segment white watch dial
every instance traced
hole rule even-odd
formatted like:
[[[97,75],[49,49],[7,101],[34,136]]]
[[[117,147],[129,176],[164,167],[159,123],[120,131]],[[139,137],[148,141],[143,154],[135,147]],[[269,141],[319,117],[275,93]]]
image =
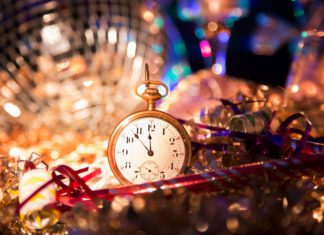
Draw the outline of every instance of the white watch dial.
[[[136,184],[163,179],[171,178],[177,176],[185,163],[185,144],[181,135],[177,129],[169,123],[161,119],[150,117],[145,117],[133,121],[126,126],[121,132],[116,142],[115,149],[115,161],[118,169],[123,176],[130,182]]]

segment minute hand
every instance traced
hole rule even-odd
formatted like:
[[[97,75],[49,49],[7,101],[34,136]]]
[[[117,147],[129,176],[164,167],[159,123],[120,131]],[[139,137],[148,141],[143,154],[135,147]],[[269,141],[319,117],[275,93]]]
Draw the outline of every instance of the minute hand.
[[[139,140],[144,147],[145,147],[148,152],[148,155],[151,156],[153,155],[153,151],[150,150],[142,141],[136,133],[134,133],[135,138]]]
[[[149,151],[153,152],[152,149],[151,142],[152,138],[150,132],[148,137],[149,141]]]

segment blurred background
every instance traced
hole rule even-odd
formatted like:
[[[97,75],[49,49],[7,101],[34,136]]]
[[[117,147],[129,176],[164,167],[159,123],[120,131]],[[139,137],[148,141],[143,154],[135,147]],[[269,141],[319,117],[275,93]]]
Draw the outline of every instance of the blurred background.
[[[283,107],[291,107],[289,112],[304,111],[311,117],[313,124],[323,131],[322,115],[324,110],[323,97],[324,74],[323,67],[323,1],[316,0],[140,0],[1,0],[0,8],[0,129],[1,152],[18,152],[15,146],[26,147],[40,144],[50,150],[53,143],[64,145],[62,138],[75,140],[74,147],[66,149],[67,154],[84,139],[93,140],[96,135],[107,141],[110,133],[121,119],[142,107],[143,103],[134,93],[134,86],[144,75],[144,63],[148,61],[152,79],[161,79],[172,91],[159,108],[181,118],[197,119],[205,106],[218,106],[220,98],[236,98],[238,93],[254,99],[268,99]],[[53,153],[54,159],[65,153],[61,149],[60,154]],[[101,142],[103,153],[108,143]],[[271,89],[278,86],[277,91]],[[254,82],[254,88],[249,87]],[[288,101],[294,102],[289,106]]]
[[[290,69],[293,56],[297,49],[298,37],[300,32],[304,30],[315,12],[317,11],[321,1],[301,0],[241,0],[229,1],[205,0],[201,1],[193,0],[171,0],[169,1],[161,1],[167,14],[171,16],[182,36],[187,49],[190,66],[193,72],[206,68],[212,67],[217,61],[216,56],[211,55],[220,49],[222,43],[228,43],[225,55],[227,60],[222,64],[228,75],[254,81],[265,84],[284,86]],[[211,49],[210,57],[207,53],[203,53],[203,45],[201,41],[208,39]],[[215,73],[224,73],[216,69]]]

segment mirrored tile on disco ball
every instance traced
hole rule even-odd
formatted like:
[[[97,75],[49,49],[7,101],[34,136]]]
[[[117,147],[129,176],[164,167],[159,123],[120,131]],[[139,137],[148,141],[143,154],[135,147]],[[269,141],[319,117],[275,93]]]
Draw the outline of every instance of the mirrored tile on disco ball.
[[[63,1],[56,0],[48,1],[18,0],[14,1],[6,0],[0,2],[0,72],[1,126],[5,127],[17,125],[28,128],[36,128],[44,125],[56,131],[63,129],[83,130],[87,129],[106,134],[110,132],[119,120],[133,111],[140,104],[140,100],[136,98],[133,90],[135,85],[143,76],[144,63],[148,62],[153,69],[152,79],[160,79],[164,61],[166,54],[166,50],[156,50],[157,47],[166,48],[167,41],[163,21],[163,17],[154,1],[130,1],[122,0],[88,1],[84,0],[76,1],[71,0]]]

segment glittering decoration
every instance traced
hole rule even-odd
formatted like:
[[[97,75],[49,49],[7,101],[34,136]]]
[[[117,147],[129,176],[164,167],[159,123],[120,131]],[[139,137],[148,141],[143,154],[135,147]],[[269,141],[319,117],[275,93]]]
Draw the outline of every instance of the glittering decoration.
[[[16,215],[15,210],[16,204],[18,200],[18,178],[17,173],[18,167],[18,163],[16,159],[6,156],[0,156],[0,231],[6,231],[11,222],[13,221]]]
[[[271,88],[265,85],[259,85],[232,78],[230,79],[224,79],[224,77],[216,75],[210,70],[201,70],[181,81],[169,96],[169,97],[160,104],[159,109],[167,112],[176,117],[187,120],[193,120],[198,123],[204,123],[209,125],[228,128],[230,118],[235,114],[229,105],[223,105],[222,100],[227,100],[231,101],[247,112],[255,112],[264,109],[276,110],[285,107],[286,103],[283,96],[283,90],[279,88]]]
[[[270,110],[260,110],[256,112],[249,112],[242,114],[238,115],[234,115],[230,120],[230,129],[234,131],[238,131],[246,133],[259,133],[263,131],[267,126],[269,124],[271,119],[271,115],[272,115]]]
[[[106,175],[92,179],[89,186],[97,189],[106,187],[117,184],[117,181],[114,177],[109,167],[106,152],[108,143],[107,136],[102,136],[90,131],[82,132],[64,131],[60,133],[51,133],[48,128],[43,127],[31,133],[18,131],[6,136],[6,141],[2,143],[1,150],[3,153],[8,152],[15,159],[34,161],[38,157],[37,163],[43,161],[47,163],[50,168],[63,164],[65,164],[75,169],[79,169],[84,167],[88,167],[94,170],[97,169],[101,169]]]
[[[271,134],[279,131],[280,124],[292,114],[287,112],[289,102],[285,98],[283,89],[243,82],[235,79],[225,79],[222,77],[214,75],[211,71],[200,71],[180,82],[177,87],[171,94],[160,106],[161,109],[175,116],[186,120],[185,125],[193,143],[194,148],[194,158],[191,170],[195,173],[210,171],[225,167],[229,167],[259,161],[265,161],[271,159],[280,158],[284,159],[295,154],[293,151],[298,144],[298,139],[300,139],[305,131],[305,118],[297,119],[290,123],[286,133],[287,137],[282,138]],[[241,133],[258,133],[255,137],[249,136],[243,136],[239,133],[231,135],[227,130],[237,131]],[[320,141],[317,145],[309,148],[318,149],[320,154],[323,149]],[[290,138],[294,139],[294,143],[290,143]]]
[[[131,234],[196,234],[200,233],[207,234],[231,234],[235,233],[244,234],[302,234],[306,233],[317,234],[322,234],[324,230],[323,224],[313,215],[314,211],[321,210],[323,204],[318,195],[323,196],[322,186],[309,178],[298,179],[279,186],[277,183],[266,182],[244,187],[235,191],[219,193],[195,193],[181,189],[174,191],[158,191],[146,196],[137,196],[133,198],[117,197],[112,202],[98,201],[99,210],[93,213],[89,213],[81,207],[74,208],[71,213],[67,213],[62,219],[68,224],[70,230],[88,234],[116,233]]]
[[[134,84],[142,77],[145,60],[150,64],[152,75],[156,79],[160,79],[167,52],[166,47],[167,43],[164,20],[156,3],[149,1],[128,1],[124,0],[112,1],[59,1],[55,0],[45,1],[20,0],[12,1],[6,0],[0,2],[0,23],[1,43],[0,70],[2,110],[0,124],[6,131],[10,131],[18,124],[26,128],[38,128],[44,126],[56,131],[61,130],[94,130],[98,132],[107,134],[121,118],[136,108],[139,103],[133,92]]]
[[[222,99],[235,98],[239,92],[247,95],[250,94],[250,89],[245,82],[237,80],[230,82],[227,80],[215,75],[209,70],[202,70],[194,74],[189,76],[185,79],[181,81],[167,99],[163,101],[158,108],[163,111],[166,111],[176,117],[188,120],[192,119],[199,121],[201,109],[206,108],[214,108],[222,103],[217,99],[224,98]]]
[[[307,32],[305,31],[298,44],[298,50],[295,56],[288,79],[286,97],[289,103],[287,110],[282,110],[288,113],[292,113],[298,110],[305,112],[312,122],[314,127],[312,134],[315,136],[324,136],[324,123],[323,119],[324,111],[324,85],[323,77],[324,71],[324,49],[323,44],[324,38],[323,30],[319,29],[318,33],[316,30]],[[322,3],[322,10],[324,7]]]
[[[63,214],[60,219],[66,223],[64,227],[60,222],[51,229],[46,231],[54,233],[57,229],[61,234],[76,229],[88,233],[100,234],[104,231],[133,233],[140,228],[149,233],[151,225],[158,226],[157,222],[163,220],[165,230],[160,234],[169,234],[171,228],[175,226],[172,231],[177,231],[193,226],[199,231],[201,226],[194,218],[204,221],[211,226],[209,232],[214,234],[219,227],[228,232],[239,231],[241,221],[245,224],[244,228],[254,235],[259,231],[283,231],[289,233],[289,226],[296,226],[297,230],[303,232],[305,228],[316,234],[321,232],[323,228],[319,226],[321,222],[323,187],[323,155],[313,157],[306,157],[284,161],[276,160],[266,163],[257,163],[225,170],[220,170],[198,175],[190,175],[174,179],[147,184],[95,191],[91,191],[92,197],[98,198],[90,202],[97,208],[89,213],[89,207],[82,207],[81,204],[87,205],[89,195],[75,177],[73,171],[65,166],[59,166],[55,169],[64,174],[69,175],[70,187],[75,185],[75,189],[70,192],[73,199],[80,198],[79,205],[74,203],[70,211]],[[225,215],[226,227],[220,217],[214,218],[209,212],[215,211],[215,216],[218,210],[222,210],[221,215]],[[256,224],[266,224],[276,215],[279,220],[271,220],[266,228],[255,228]],[[283,222],[286,216],[293,218],[286,226]],[[299,219],[305,219],[305,223],[299,224]],[[148,227],[143,225],[142,221],[149,222]],[[222,198],[219,202],[214,205],[216,198]],[[229,224],[238,222],[238,225],[233,226]],[[111,221],[119,221],[119,226]],[[249,212],[244,216],[239,213]],[[146,221],[143,217],[151,218]],[[16,229],[20,224],[15,223]],[[187,220],[192,214],[193,218]],[[65,202],[60,199],[60,204]],[[26,231],[25,226],[21,230]],[[270,210],[272,205],[276,206]],[[212,226],[218,224],[217,228]],[[284,212],[285,217],[281,217]],[[104,198],[109,200],[100,200]],[[269,204],[265,203],[269,200]]]
[[[62,221],[66,223],[64,227],[60,222],[53,227],[41,232],[47,231],[52,232],[57,229],[63,234],[71,229],[78,229],[87,233],[102,233],[103,230],[108,231],[123,231],[133,233],[133,228],[137,229],[141,222],[136,222],[135,226],[128,227],[128,211],[125,215],[122,211],[127,210],[133,202],[139,205],[135,206],[144,212],[143,216],[148,216],[152,218],[151,224],[155,224],[155,220],[160,220],[168,211],[172,214],[172,211],[166,203],[164,208],[168,209],[161,215],[151,214],[152,211],[146,211],[144,208],[151,199],[157,200],[160,204],[167,198],[169,202],[172,198],[179,204],[177,209],[181,212],[176,215],[184,217],[189,213],[187,205],[186,199],[181,199],[183,194],[186,198],[196,194],[198,198],[202,197],[205,202],[211,198],[220,196],[226,200],[233,199],[230,204],[239,203],[242,196],[242,190],[246,188],[250,189],[251,193],[248,197],[254,200],[260,200],[253,198],[254,193],[260,193],[260,188],[266,187],[268,191],[262,192],[261,197],[272,197],[270,188],[286,195],[280,184],[284,186],[288,179],[300,179],[301,174],[315,176],[311,178],[303,177],[313,183],[313,189],[317,189],[321,184],[320,178],[313,178],[317,175],[321,176],[321,171],[317,171],[316,167],[321,167],[321,164],[313,163],[314,168],[310,170],[307,164],[312,164],[312,159],[316,161],[321,161],[323,155],[319,155],[318,159],[308,157],[304,158],[308,163],[298,159],[286,161],[278,160],[266,163],[254,163],[234,169],[217,170],[199,175],[186,176],[182,178],[167,180],[166,181],[134,186],[136,194],[150,194],[147,196],[130,197],[133,191],[133,187],[116,188],[94,191],[88,193],[82,184],[78,186],[78,180],[73,175],[67,172],[73,172],[68,166],[59,166],[55,168],[60,172],[67,175],[72,178],[68,181],[70,186],[64,186],[63,193],[69,191],[69,195],[70,199],[66,198],[60,193],[63,198],[59,199],[59,205],[63,203],[72,206],[72,211],[65,213],[60,217]],[[29,231],[30,227],[35,228],[35,223],[42,222],[35,219],[30,221],[29,226],[22,227],[21,222],[15,220],[11,221],[10,226],[4,228],[12,231]],[[226,167],[226,160],[221,165],[217,165],[219,159],[224,160],[225,154],[217,156],[216,163],[212,161],[207,162],[205,166],[216,169],[220,167]],[[240,226],[234,221],[235,219],[231,217],[226,223],[226,228],[231,232],[239,230]],[[321,205],[313,209],[312,217],[316,221],[321,221]],[[109,218],[120,221],[125,219],[123,216],[127,218],[121,225],[111,228],[109,223],[104,222]],[[83,203],[87,209],[93,210],[93,203],[95,203],[97,209],[91,213],[87,213],[83,207],[78,207],[76,203]],[[246,222],[246,229],[254,233],[254,225],[250,218]],[[48,213],[45,208],[41,211],[40,219],[48,219],[49,215],[53,216],[53,213]],[[189,225],[187,220],[183,221],[183,226],[180,218],[179,223],[174,224],[177,231],[183,229],[184,224]],[[206,211],[202,211],[197,218],[204,220],[208,225],[210,220],[206,219]],[[249,208],[250,213],[260,215],[267,212],[257,210],[253,207]],[[41,158],[35,154],[26,159],[32,161],[39,162]],[[275,224],[271,224],[269,228],[275,231],[282,228]],[[319,193],[313,195],[317,201],[321,201],[322,195]],[[105,201],[99,200],[99,198],[114,199],[111,203]],[[194,224],[195,228],[200,231],[202,225]],[[168,189],[174,189],[182,194],[176,194]],[[217,193],[209,194],[203,193],[210,190]],[[185,190],[186,188],[195,191],[195,194]],[[215,204],[210,210],[218,210]],[[88,205],[89,197],[93,200]],[[93,169],[102,168],[95,165]],[[300,190],[305,193],[306,187]],[[277,213],[272,209],[273,216]],[[300,211],[296,216],[298,221]],[[211,233],[216,232],[211,227]],[[260,219],[259,223],[266,223]],[[223,224],[217,218],[217,222]],[[163,192],[158,191],[159,187]],[[233,143],[233,147],[238,145]],[[207,224],[203,224],[204,229]],[[99,178],[99,184],[102,185]],[[165,233],[170,233],[169,230]],[[240,221],[238,217],[236,220]],[[159,210],[157,205],[156,209]]]
[[[42,229],[48,227],[58,222],[59,212],[48,205],[50,205],[56,202],[56,190],[53,182],[43,190],[31,198],[20,210],[20,217],[24,224],[30,229]],[[52,178],[50,172],[45,169],[35,169],[25,172],[19,182],[19,201],[20,203],[26,200],[33,192]]]

